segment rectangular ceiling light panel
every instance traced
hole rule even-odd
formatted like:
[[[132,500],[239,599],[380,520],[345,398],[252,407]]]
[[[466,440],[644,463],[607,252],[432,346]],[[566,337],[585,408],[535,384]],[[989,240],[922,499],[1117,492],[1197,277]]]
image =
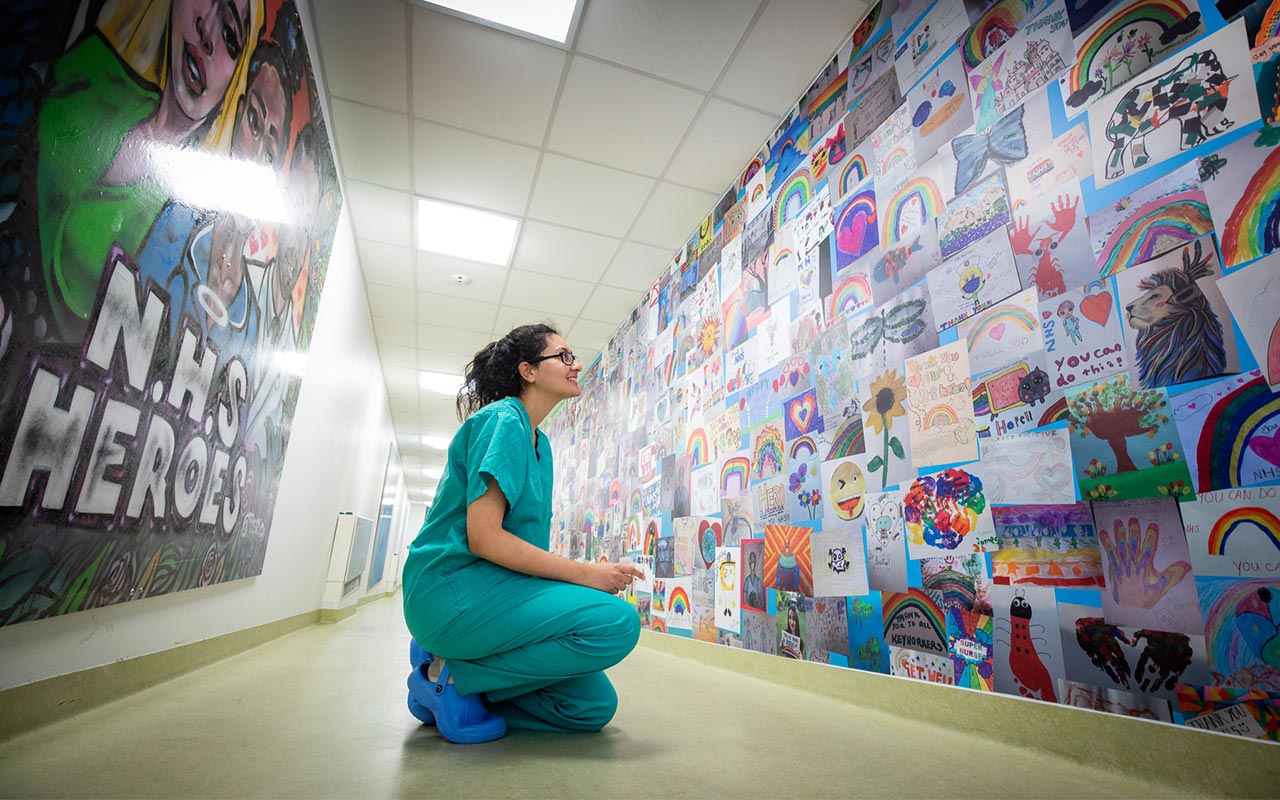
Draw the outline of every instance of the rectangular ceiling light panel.
[[[424,198],[417,198],[418,249],[464,259],[505,266],[509,264],[512,255],[520,220],[495,213]]]
[[[512,33],[563,46],[567,43],[573,32],[580,15],[583,0],[420,0],[427,6],[449,14]]]

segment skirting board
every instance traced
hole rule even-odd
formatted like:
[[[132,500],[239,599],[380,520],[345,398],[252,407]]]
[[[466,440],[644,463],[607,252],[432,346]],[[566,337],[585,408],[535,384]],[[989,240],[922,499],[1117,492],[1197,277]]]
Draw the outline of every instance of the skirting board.
[[[7,739],[150,687],[216,661],[239,653],[320,621],[320,610],[315,610],[204,640],[0,691],[0,740]]]
[[[1273,797],[1280,786],[1280,745],[1077,708],[928,683],[851,669],[794,660],[643,630],[640,646],[823,695],[838,701],[965,732],[1018,747],[1031,748],[1100,768],[1219,797]],[[963,721],[953,726],[945,720]]]

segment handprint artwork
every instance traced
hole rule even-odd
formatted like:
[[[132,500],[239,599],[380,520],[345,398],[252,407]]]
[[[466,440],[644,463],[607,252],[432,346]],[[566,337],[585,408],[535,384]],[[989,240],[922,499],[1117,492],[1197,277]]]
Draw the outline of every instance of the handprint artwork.
[[[1191,634],[1203,633],[1204,625],[1193,580],[1189,552],[1176,501],[1172,497],[1121,502],[1095,503],[1094,508],[1095,525],[1098,531],[1106,585],[1102,593],[1104,615],[1109,623]]]

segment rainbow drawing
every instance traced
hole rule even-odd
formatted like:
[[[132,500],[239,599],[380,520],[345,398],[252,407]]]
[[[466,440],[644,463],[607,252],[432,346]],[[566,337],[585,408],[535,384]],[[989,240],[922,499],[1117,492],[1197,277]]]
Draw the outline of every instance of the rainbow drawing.
[[[955,425],[959,423],[959,418],[957,412],[950,405],[943,403],[931,407],[926,413],[924,417],[924,429],[940,428],[941,427]]]
[[[763,479],[771,477],[785,470],[786,466],[784,439],[776,425],[766,425],[761,427],[755,436],[752,461],[752,474],[757,479]]]
[[[907,234],[919,225],[936,218],[945,206],[941,192],[935,181],[928,177],[919,176],[909,180],[885,203],[880,206],[883,226],[881,233],[881,241],[887,244],[896,244]],[[915,219],[912,215],[919,213],[919,218]]]
[[[866,274],[859,273],[853,275],[842,281],[832,294],[829,307],[831,312],[830,319],[834,320],[840,317],[848,316],[869,306],[872,300],[870,283]]]
[[[775,207],[775,230],[781,230],[788,222],[797,217],[803,208],[808,205],[812,195],[811,175],[807,169],[801,167],[796,169],[782,186],[776,194]]]
[[[807,106],[806,111],[809,120],[813,120],[819,116],[831,106],[840,100],[848,86],[848,72],[847,68],[835,77],[823,91],[812,99]]]
[[[748,487],[751,462],[747,456],[734,456],[725,460],[721,468],[720,483],[722,494],[730,497],[731,486],[736,484],[738,493],[744,492]]]
[[[622,501],[622,491],[621,480],[618,478],[613,478],[609,483],[610,488],[609,493],[609,508],[620,508]]]
[[[708,463],[710,450],[708,436],[704,428],[699,427],[693,429],[690,433],[687,440],[686,452],[690,458],[692,467],[697,467]]]
[[[851,196],[837,211],[834,223],[833,240],[835,244],[835,269],[839,270],[870,252],[878,243],[876,198],[873,187]]]
[[[1242,526],[1251,526],[1259,529],[1275,547],[1280,551],[1280,519],[1267,509],[1253,506],[1236,508],[1226,513],[1214,523],[1208,541],[1208,554],[1221,556],[1225,554],[1225,547],[1228,537]]]
[[[645,527],[645,531],[642,554],[652,556],[656,554],[656,546],[659,535],[659,528],[657,520],[650,519]]]
[[[636,515],[640,514],[643,508],[643,500],[642,493],[638,488],[632,492],[628,508],[628,512]]]
[[[808,436],[802,436],[792,441],[789,451],[789,457],[793,460],[808,458],[816,453],[816,445],[813,439]]]
[[[859,454],[865,451],[864,429],[859,415],[855,415],[844,422],[832,438],[830,448],[824,460],[830,460]]]
[[[797,349],[806,350],[816,341],[820,333],[817,321],[813,315],[806,315],[794,323],[794,342]]]
[[[1181,35],[1167,46],[1161,42],[1162,34],[1183,23],[1193,10],[1180,0],[1140,0],[1126,5],[1098,23],[1086,41],[1077,40],[1077,61],[1064,76],[1067,86],[1065,97],[1077,91],[1089,81],[1091,76],[1106,75],[1107,70],[1103,65],[1117,41],[1123,38],[1136,39],[1145,35],[1150,47],[1149,53],[1138,47],[1132,55],[1135,61],[1122,72],[1117,70],[1114,82],[1107,80],[1097,93],[1098,97],[1116,88],[1158,59],[1162,53],[1181,43]]]
[[[755,176],[759,171],[765,168],[766,164],[766,159],[761,153],[757,153],[746,166],[742,173],[740,184],[740,192],[745,192]]]
[[[869,173],[864,154],[858,153],[846,158],[843,165],[839,183],[841,197],[845,195],[868,177]]]
[[[1280,248],[1280,148],[1273,148],[1248,183],[1222,229],[1220,242],[1225,266],[1233,266],[1257,258]]]
[[[971,70],[977,66],[1017,33],[1020,25],[1026,15],[1026,9],[1022,3],[999,2],[992,5],[970,28],[962,41],[961,51],[966,70]]]
[[[884,592],[882,596],[882,617],[886,634],[893,629],[893,624],[901,615],[913,611],[918,612],[931,634],[936,637],[936,642],[924,641],[914,648],[928,651],[932,648],[936,648],[935,652],[946,653],[948,649],[945,622],[941,611],[935,602],[920,589],[910,588],[906,593]]]
[[[690,602],[687,591],[681,586],[675,586],[670,592],[667,599],[667,604],[668,614],[674,614],[678,617],[684,617],[689,615],[691,609]]]
[[[1203,191],[1194,190],[1178,193],[1149,202],[1133,212],[1122,226],[1111,233],[1098,255],[1099,277],[1109,277],[1130,266],[1150,260],[1160,254],[1213,231],[1214,227]]]
[[[893,148],[880,159],[880,175],[887,175],[897,171],[910,162],[911,156],[911,152],[905,146],[898,146]]]
[[[1242,474],[1244,459],[1249,451],[1249,440],[1265,426],[1272,424],[1280,414],[1280,396],[1272,392],[1265,379],[1259,376],[1221,398],[1209,411],[1196,450],[1197,470],[1201,492],[1237,487],[1247,483]]]
[[[970,327],[967,333],[967,344],[971,355],[977,344],[987,337],[996,326],[1001,325],[1005,326],[1005,330],[1022,333],[1034,332],[1037,328],[1037,322],[1034,316],[1024,308],[1016,305],[1009,305],[996,308],[985,314],[979,323]],[[1006,334],[1002,330],[1001,339]]]

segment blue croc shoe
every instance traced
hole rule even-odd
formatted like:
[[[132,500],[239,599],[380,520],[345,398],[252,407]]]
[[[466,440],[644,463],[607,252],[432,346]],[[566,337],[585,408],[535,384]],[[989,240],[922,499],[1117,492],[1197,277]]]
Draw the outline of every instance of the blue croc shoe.
[[[446,740],[459,744],[483,743],[501,738],[506,734],[506,720],[486,710],[479,694],[460,695],[450,679],[448,663],[443,663],[439,677],[433,681],[427,677],[427,671],[433,660],[428,653],[426,659],[410,673],[408,680],[408,706],[411,713],[422,722],[436,725]]]

